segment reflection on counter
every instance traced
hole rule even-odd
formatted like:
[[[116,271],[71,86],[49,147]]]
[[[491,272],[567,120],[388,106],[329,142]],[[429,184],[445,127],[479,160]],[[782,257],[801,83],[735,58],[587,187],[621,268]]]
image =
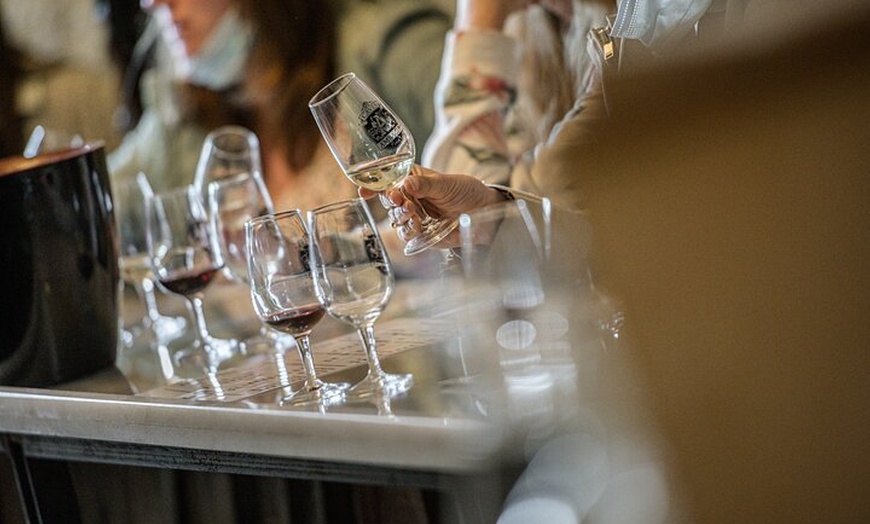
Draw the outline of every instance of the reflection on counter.
[[[567,511],[579,515],[608,506],[602,502],[623,490],[642,490],[632,514],[655,515],[670,511],[670,498],[662,461],[640,394],[642,389],[623,360],[622,325],[630,319],[615,300],[596,287],[585,265],[567,274],[555,271],[552,262],[533,259],[532,265],[514,264],[515,278],[470,280],[449,272],[428,279],[402,280],[376,329],[383,366],[387,371],[414,374],[414,388],[402,396],[376,395],[366,399],[347,398],[334,402],[294,406],[281,401],[303,384],[304,375],[297,351],[242,355],[212,373],[189,371],[182,375],[173,365],[172,353],[188,341],[186,336],[162,345],[146,337],[119,352],[118,367],[124,372],[138,397],[211,406],[223,406],[268,412],[277,410],[318,415],[376,416],[386,423],[434,416],[448,425],[474,420],[485,424],[491,439],[479,452],[499,441],[498,462],[524,470],[508,499],[507,513],[522,515],[528,500],[550,500],[551,504],[540,511]],[[312,336],[312,354],[323,380],[355,383],[366,375],[365,358],[357,334],[327,316]],[[226,280],[211,290],[205,304],[218,334],[241,338],[260,329],[246,288]],[[585,488],[555,493],[551,490],[554,475]],[[160,306],[168,314],[184,312],[171,298]],[[499,256],[495,243],[488,248],[488,257]],[[480,459],[468,448],[469,461]]]

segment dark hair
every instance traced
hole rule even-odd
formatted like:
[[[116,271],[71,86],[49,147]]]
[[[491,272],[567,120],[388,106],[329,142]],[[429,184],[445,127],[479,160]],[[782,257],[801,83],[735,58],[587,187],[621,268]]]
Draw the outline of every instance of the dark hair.
[[[144,71],[151,66],[156,40],[151,39],[144,50],[141,40],[149,16],[141,9],[139,0],[97,0],[96,4],[109,30],[109,53],[116,66],[123,74],[121,92],[123,112],[117,116],[116,124],[122,132],[134,128],[143,112],[140,88],[140,80]]]
[[[130,62],[133,56],[136,43],[143,30],[147,16],[140,6],[140,0],[97,0],[97,5],[109,30],[109,51],[110,55],[120,69],[124,70]]]
[[[221,93],[186,85],[185,92],[191,109],[187,116],[207,129],[227,124],[243,125],[255,131],[265,147],[281,149],[291,169],[301,169],[310,162],[314,154],[320,134],[307,106],[309,98],[334,76],[337,39],[336,10],[331,1],[291,0],[235,0],[241,16],[252,24],[256,38],[246,69],[244,83]]]

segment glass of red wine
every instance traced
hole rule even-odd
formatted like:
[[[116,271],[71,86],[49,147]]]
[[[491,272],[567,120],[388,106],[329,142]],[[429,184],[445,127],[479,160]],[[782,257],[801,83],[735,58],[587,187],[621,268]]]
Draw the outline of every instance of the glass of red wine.
[[[318,300],[310,268],[310,240],[306,224],[298,210],[289,210],[274,214],[253,218],[246,223],[246,247],[248,258],[248,277],[250,281],[252,302],[259,317],[271,328],[294,337],[305,375],[305,380],[302,388],[291,392],[281,400],[282,404],[291,405],[315,403],[334,404],[342,401],[349,384],[324,382],[317,377],[310,346],[309,336],[315,326],[327,312]]]
[[[223,268],[224,262],[213,224],[209,218],[199,192],[192,185],[149,196],[147,210],[147,227],[148,251],[152,270],[159,284],[167,290],[185,297],[196,326],[196,338],[190,346],[176,352],[173,356],[176,367],[183,375],[191,368],[197,372],[216,372],[221,363],[237,354],[239,349],[238,340],[214,337],[208,331],[203,306],[203,292]]]

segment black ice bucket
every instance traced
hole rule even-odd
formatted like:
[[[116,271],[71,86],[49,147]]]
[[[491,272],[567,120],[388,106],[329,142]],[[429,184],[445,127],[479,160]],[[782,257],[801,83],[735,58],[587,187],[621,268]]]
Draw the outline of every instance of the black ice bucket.
[[[103,145],[89,145],[78,148],[52,152],[32,158],[12,157],[0,160],[0,385],[43,387],[79,378],[114,365],[118,335],[119,294],[118,247],[108,173]]]

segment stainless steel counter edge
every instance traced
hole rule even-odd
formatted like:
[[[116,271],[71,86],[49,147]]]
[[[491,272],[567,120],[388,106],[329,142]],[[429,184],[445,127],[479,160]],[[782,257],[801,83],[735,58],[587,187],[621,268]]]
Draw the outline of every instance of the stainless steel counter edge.
[[[460,473],[484,468],[496,461],[504,437],[497,426],[484,421],[408,416],[382,416],[370,414],[304,412],[278,408],[257,409],[116,395],[11,387],[0,387],[0,432],[5,433],[86,439],[183,448],[245,453],[279,457],[343,462]]]

